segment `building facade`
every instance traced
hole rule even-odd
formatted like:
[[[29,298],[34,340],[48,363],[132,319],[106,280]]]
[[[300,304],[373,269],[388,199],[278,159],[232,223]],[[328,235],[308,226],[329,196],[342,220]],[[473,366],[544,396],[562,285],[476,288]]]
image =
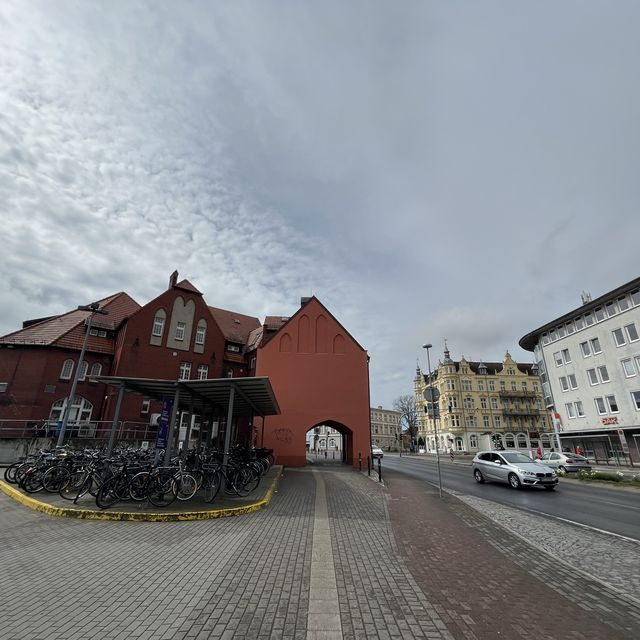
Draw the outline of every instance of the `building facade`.
[[[563,447],[574,451],[578,448],[593,459],[640,461],[640,277],[594,299],[583,293],[583,304],[524,336],[519,343],[521,347],[533,352],[541,375],[545,406],[552,411]]]
[[[372,444],[377,446],[386,451],[400,451],[402,446],[402,434],[400,422],[401,413],[397,411],[382,408],[382,406],[370,409],[371,421],[371,432]]]
[[[439,361],[434,372],[424,374],[417,368],[414,384],[418,421],[418,445],[430,452],[448,451],[473,453],[481,449],[498,448],[534,451],[539,447],[545,449],[553,447],[550,416],[544,406],[540,377],[535,365],[515,362],[507,351],[502,363],[470,362],[463,357],[458,361],[451,360],[449,349],[445,346],[444,359]],[[431,409],[431,390],[433,386],[436,410]]]
[[[370,447],[368,354],[316,297],[302,298],[299,309],[291,317],[269,316],[262,323],[255,317],[209,306],[200,291],[187,280],[178,281],[178,272],[171,274],[168,288],[143,306],[122,292],[98,301],[108,315],[92,315],[92,327],[87,335],[89,311],[79,309],[57,316],[24,322],[22,328],[0,338],[0,437],[19,437],[33,427],[38,434],[44,424],[55,427],[60,423],[76,372],[80,373],[69,416],[70,433],[77,438],[104,437],[117,411],[120,423],[120,434],[133,434],[139,440],[154,442],[162,400],[125,392],[118,412],[118,390],[96,379],[100,376],[160,379],[173,381],[217,378],[268,377],[280,409],[278,416],[239,418],[230,427],[236,441],[272,448],[283,465],[300,466],[306,464],[306,433],[317,426],[327,425],[341,434],[341,459],[356,466],[359,454],[365,457]],[[226,414],[217,408],[210,417],[192,415],[183,407],[178,418],[179,433],[186,421],[191,421],[194,441],[220,447],[222,431],[226,430]],[[79,372],[79,357],[86,336],[86,352]]]

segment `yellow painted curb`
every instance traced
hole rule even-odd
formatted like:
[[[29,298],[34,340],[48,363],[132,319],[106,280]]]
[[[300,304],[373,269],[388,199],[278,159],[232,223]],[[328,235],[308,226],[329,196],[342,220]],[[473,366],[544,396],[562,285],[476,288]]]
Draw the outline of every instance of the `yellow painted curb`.
[[[115,521],[145,521],[158,522],[202,520],[242,515],[256,511],[268,505],[277,487],[283,468],[281,467],[262,500],[240,507],[236,507],[201,511],[156,513],[101,511],[56,507],[40,501],[25,495],[0,479],[0,490],[18,502],[34,510],[53,516],[66,517],[92,520]]]

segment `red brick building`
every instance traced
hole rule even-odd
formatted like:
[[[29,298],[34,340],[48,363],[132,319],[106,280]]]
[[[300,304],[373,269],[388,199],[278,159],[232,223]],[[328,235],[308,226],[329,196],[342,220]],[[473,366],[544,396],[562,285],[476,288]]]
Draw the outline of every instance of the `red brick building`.
[[[187,280],[177,281],[179,275],[174,271],[168,289],[142,307],[123,292],[98,301],[109,315],[94,315],[83,366],[70,413],[70,421],[91,424],[97,435],[106,430],[115,410],[116,390],[91,380],[92,376],[109,375],[172,380],[254,376],[269,376],[282,414],[237,423],[237,439],[273,448],[283,464],[302,466],[306,460],[306,431],[323,423],[334,427],[344,435],[345,461],[357,466],[359,453],[365,461],[370,447],[369,417],[368,354],[316,298],[302,299],[301,307],[292,318],[268,316],[262,324],[257,318],[207,305],[201,292]],[[58,316],[25,322],[22,329],[0,338],[0,433],[9,426],[59,421],[70,390],[85,334],[88,312],[77,310]],[[145,437],[153,438],[153,419],[160,411],[160,402],[132,394],[125,394],[119,417],[127,429],[145,427]],[[200,424],[195,416],[196,435],[210,441],[225,418],[221,415]]]

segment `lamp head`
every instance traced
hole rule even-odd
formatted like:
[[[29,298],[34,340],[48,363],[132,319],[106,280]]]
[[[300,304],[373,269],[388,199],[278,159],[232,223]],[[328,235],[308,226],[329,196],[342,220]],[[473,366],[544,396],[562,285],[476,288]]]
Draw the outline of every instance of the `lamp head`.
[[[428,349],[433,347],[433,345],[429,343],[428,344],[424,344],[423,347],[423,348]]]

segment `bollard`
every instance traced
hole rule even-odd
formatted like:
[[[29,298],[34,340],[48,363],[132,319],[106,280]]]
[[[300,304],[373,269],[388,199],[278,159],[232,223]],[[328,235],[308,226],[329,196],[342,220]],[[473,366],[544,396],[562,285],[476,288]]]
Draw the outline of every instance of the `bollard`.
[[[368,454],[367,459],[368,474],[369,478],[371,474],[371,466],[370,461],[370,457]]]
[[[361,473],[362,469],[362,456],[361,452],[358,453],[358,458],[359,470]]]
[[[332,457],[335,461],[335,449],[332,453]]]
[[[381,466],[381,458],[378,458],[378,468],[379,482],[382,483]]]

